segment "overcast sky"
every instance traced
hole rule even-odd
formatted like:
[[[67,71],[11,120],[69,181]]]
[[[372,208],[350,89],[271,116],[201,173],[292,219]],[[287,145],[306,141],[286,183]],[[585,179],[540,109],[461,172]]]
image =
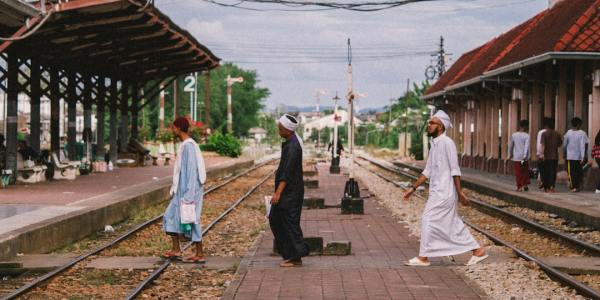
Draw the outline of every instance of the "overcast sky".
[[[294,12],[270,11],[254,11],[223,7],[200,0],[155,0],[156,6],[171,17],[174,22],[190,32],[224,61],[232,61],[244,68],[254,70],[258,73],[260,85],[269,89],[271,94],[264,104],[272,109],[279,103],[301,106],[315,105],[316,99],[316,90],[326,90],[328,95],[321,96],[321,104],[329,105],[336,90],[343,96],[347,87],[346,39],[351,38],[353,53],[354,91],[369,93],[367,98],[359,100],[360,108],[385,106],[391,98],[396,98],[405,92],[407,77],[413,82],[420,82],[425,79],[424,72],[432,59],[428,53],[437,51],[440,35],[445,37],[445,51],[453,54],[451,58],[453,62],[463,53],[506,31],[531,17],[548,6],[548,0],[448,0],[417,3],[378,12],[354,12],[338,10]],[[256,8],[287,8],[284,6],[252,6]]]

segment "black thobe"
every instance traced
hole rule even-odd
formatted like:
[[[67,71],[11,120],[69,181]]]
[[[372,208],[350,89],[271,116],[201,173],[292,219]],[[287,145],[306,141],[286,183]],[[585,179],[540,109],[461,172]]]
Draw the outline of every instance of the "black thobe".
[[[277,204],[273,205],[269,217],[269,223],[274,236],[277,249],[285,260],[294,260],[302,257],[308,255],[309,251],[308,244],[304,241],[300,223],[302,207],[304,195],[304,186],[302,164],[302,149],[295,135],[282,144],[282,150],[280,162],[276,172],[275,185],[276,190],[281,182],[285,181],[286,185]]]

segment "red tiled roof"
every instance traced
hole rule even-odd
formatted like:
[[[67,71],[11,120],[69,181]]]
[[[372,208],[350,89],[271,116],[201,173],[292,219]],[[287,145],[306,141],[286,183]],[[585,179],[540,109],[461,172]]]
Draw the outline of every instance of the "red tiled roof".
[[[600,52],[600,0],[563,0],[550,9],[541,12],[537,15],[507,32],[479,47],[463,55],[425,94],[430,94],[440,91],[449,86],[463,82],[479,76],[488,71],[549,52],[568,52],[572,51],[581,52]]]
[[[569,51],[600,52],[600,7],[592,4],[571,27],[555,47],[554,51]]]

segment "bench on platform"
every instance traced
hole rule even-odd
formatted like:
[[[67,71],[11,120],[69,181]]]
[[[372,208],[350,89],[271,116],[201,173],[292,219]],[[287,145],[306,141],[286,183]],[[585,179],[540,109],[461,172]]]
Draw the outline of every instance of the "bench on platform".
[[[48,168],[45,166],[36,165],[31,161],[24,161],[19,153],[17,156],[17,176],[16,181],[23,183],[34,183],[41,182],[45,181],[45,172]]]
[[[52,155],[52,161],[55,167],[53,179],[58,180],[63,179],[72,180],[76,179],[77,172],[78,168],[74,163],[62,163],[58,158],[54,152]]]

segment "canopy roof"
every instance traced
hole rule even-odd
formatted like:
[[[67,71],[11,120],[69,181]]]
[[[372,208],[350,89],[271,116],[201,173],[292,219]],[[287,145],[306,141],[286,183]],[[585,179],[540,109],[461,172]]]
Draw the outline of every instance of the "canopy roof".
[[[144,80],[212,69],[219,65],[219,59],[207,48],[201,44],[190,34],[175,24],[165,15],[151,5],[142,10],[135,2],[126,0],[73,0],[73,1],[49,5],[47,9],[53,13],[39,30],[29,37],[10,45],[9,50],[24,58],[39,58],[42,65],[79,72],[130,80]],[[17,22],[0,22],[0,32],[5,36],[10,35],[18,29]],[[20,2],[15,0],[0,0],[0,3],[7,1]]]

